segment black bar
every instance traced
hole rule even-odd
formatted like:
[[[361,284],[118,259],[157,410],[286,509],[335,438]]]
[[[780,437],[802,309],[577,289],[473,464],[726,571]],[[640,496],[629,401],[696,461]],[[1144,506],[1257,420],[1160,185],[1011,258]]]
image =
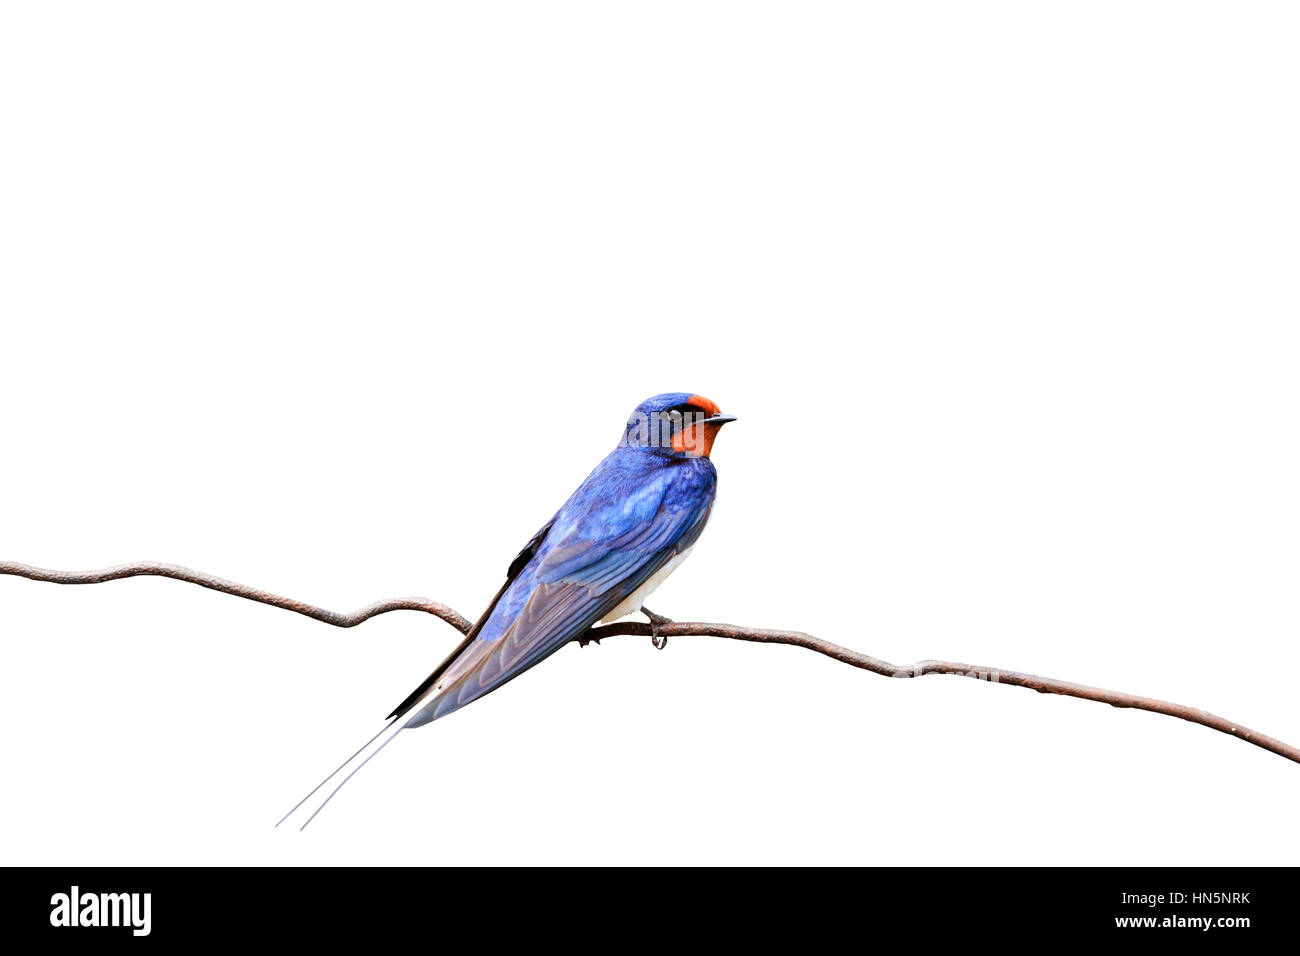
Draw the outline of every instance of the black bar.
[[[902,869],[478,870],[323,868],[34,868],[11,870],[0,910],[7,929],[42,933],[45,942],[182,941],[227,944],[280,935],[299,945],[385,944],[413,936],[428,940],[434,952],[458,937],[495,945],[499,934],[533,934],[533,943],[552,945],[571,937],[614,950],[651,941],[752,943],[772,946],[782,939],[802,940],[800,952],[847,938],[873,948],[900,932],[908,939],[967,941],[1132,941],[1137,945],[1182,946],[1204,940],[1220,945],[1254,944],[1294,929],[1297,911],[1296,872],[1290,869]],[[58,925],[60,898],[70,900],[75,885],[80,903],[110,919],[118,909],[120,927]],[[140,917],[145,893],[149,894],[148,934]],[[115,894],[141,894],[134,904]],[[116,895],[101,908],[102,893]]]

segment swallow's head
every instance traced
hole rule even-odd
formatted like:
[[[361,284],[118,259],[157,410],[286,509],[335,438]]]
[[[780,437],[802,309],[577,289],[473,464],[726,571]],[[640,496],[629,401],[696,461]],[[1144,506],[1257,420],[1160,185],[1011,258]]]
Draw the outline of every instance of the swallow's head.
[[[708,457],[721,426],[736,419],[721,413],[717,404],[702,396],[688,393],[664,393],[646,400],[637,407],[629,418],[621,444],[668,457]]]

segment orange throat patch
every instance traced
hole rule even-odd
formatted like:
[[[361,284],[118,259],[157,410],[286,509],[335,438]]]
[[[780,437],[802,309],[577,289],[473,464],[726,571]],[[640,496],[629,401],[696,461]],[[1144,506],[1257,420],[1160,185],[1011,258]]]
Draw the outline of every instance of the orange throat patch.
[[[709,457],[715,439],[721,427],[721,424],[711,424],[695,423],[681,430],[672,440],[673,451],[705,457]],[[702,396],[692,395],[687,399],[687,403],[700,409],[703,414],[710,417],[719,414],[721,410],[717,404]]]

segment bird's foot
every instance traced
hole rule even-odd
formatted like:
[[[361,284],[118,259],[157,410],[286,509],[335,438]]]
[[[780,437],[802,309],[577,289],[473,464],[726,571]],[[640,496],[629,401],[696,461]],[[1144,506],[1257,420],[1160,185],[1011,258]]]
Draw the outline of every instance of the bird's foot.
[[[668,638],[666,635],[661,637],[658,632],[659,627],[663,625],[672,623],[672,620],[664,616],[658,614],[646,608],[642,607],[640,612],[649,619],[651,626],[651,631],[652,643],[656,649],[662,650],[667,646]]]
[[[600,636],[593,635],[590,630],[577,639],[579,644],[580,648],[584,648],[590,643],[595,643],[599,645],[601,639]]]

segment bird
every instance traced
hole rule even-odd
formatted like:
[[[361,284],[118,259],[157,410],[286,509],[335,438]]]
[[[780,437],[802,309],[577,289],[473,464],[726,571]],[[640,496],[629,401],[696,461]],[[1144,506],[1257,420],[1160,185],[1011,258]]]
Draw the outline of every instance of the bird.
[[[350,770],[299,827],[303,830],[351,778],[403,730],[426,725],[494,691],[543,660],[599,622],[609,622],[642,610],[646,597],[686,560],[710,517],[716,494],[717,472],[710,456],[719,430],[736,417],[723,414],[716,403],[695,393],[671,392],[653,396],[634,408],[613,451],[593,470],[556,513],[528,541],[508,566],[505,582],[457,648],[389,713],[386,725],[279,820],[277,827],[345,770]],[[645,615],[655,622],[663,620],[646,609]]]

